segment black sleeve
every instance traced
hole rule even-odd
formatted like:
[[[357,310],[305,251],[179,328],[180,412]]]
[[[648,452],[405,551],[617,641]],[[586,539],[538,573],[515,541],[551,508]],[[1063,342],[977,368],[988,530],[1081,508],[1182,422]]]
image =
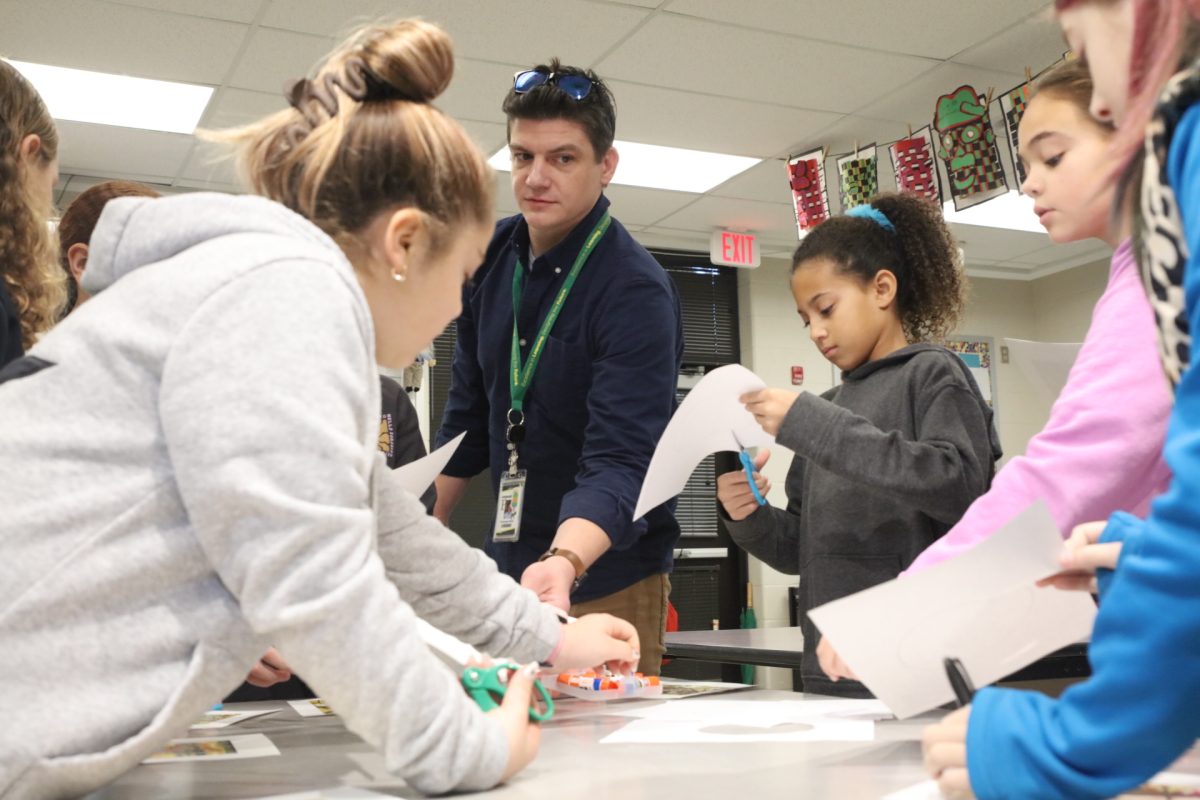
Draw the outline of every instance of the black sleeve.
[[[381,375],[382,414],[380,432],[380,449],[385,454],[389,468],[394,469],[424,457],[427,452],[421,433],[416,409],[404,389],[394,380]],[[436,501],[436,489],[432,484],[420,498],[427,511],[431,513]]]
[[[10,294],[2,279],[0,279],[0,367],[22,357],[24,353],[20,320]]]

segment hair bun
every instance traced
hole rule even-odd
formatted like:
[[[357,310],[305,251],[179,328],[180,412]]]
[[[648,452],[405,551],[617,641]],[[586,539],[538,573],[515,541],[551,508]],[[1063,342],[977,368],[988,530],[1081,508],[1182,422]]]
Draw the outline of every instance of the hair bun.
[[[399,95],[421,102],[431,102],[445,90],[453,77],[454,59],[451,39],[441,28],[421,20],[404,20],[390,25],[374,26],[365,30],[354,55],[358,55],[375,75]]]

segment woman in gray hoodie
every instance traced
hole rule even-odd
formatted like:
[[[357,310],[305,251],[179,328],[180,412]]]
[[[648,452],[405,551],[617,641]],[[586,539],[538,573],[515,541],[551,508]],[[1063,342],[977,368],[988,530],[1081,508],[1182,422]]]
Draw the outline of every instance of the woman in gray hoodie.
[[[0,683],[8,700],[0,738],[0,795],[27,798],[77,796],[111,780],[158,749],[240,682],[268,645],[275,645],[357,734],[383,751],[388,767],[424,792],[487,788],[520,770],[535,754],[539,731],[528,722],[529,670],[514,675],[505,705],[485,716],[415,634],[416,616],[489,652],[565,667],[636,664],[637,635],[629,624],[599,614],[569,626],[426,513],[419,500],[394,485],[378,448],[380,393],[376,364],[403,367],[459,313],[461,289],[481,260],[492,229],[491,172],[464,130],[429,103],[450,81],[454,60],[447,35],[426,23],[404,22],[361,31],[288,93],[292,108],[220,137],[235,144],[256,198],[197,194],[159,200],[121,199],[109,203],[93,236],[84,287],[93,298],[0,374],[0,558],[8,567],[0,584]]]
[[[805,692],[861,697],[870,695],[858,681],[829,680],[818,661],[820,635],[806,615],[810,609],[896,577],[916,556],[953,526],[973,500],[988,489],[1001,452],[990,409],[964,363],[950,351],[933,343],[955,327],[964,304],[965,282],[957,247],[936,204],[912,194],[886,194],[822,224],[807,236],[794,254],[791,287],[801,318],[824,357],[842,371],[842,383],[820,396],[768,388],[741,398],[765,430],[796,454],[786,480],[788,509],[758,505],[742,470],[718,477],[718,493],[732,538],[748,551],[781,572],[800,576],[800,614],[805,644],[801,673]],[[767,479],[756,473],[761,492],[766,493]],[[756,468],[761,469],[769,453],[757,457]]]

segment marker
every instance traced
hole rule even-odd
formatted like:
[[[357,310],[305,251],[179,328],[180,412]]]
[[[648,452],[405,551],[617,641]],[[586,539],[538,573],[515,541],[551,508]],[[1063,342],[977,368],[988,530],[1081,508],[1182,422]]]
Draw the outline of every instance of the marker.
[[[947,676],[956,698],[958,708],[968,705],[972,702],[975,689],[961,661],[957,658],[947,657],[943,661]]]

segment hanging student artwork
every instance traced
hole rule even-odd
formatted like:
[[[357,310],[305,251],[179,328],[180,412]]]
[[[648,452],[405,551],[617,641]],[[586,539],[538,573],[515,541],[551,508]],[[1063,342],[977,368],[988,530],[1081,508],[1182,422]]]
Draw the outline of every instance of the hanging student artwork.
[[[931,129],[927,126],[892,144],[888,148],[896,180],[897,191],[920,195],[941,204],[941,187],[933,156],[934,150]]]
[[[824,165],[824,150],[818,149],[810,153],[790,158],[787,166],[799,236],[802,238],[807,232],[826,220],[829,216],[829,208]]]
[[[840,198],[843,212],[866,203],[878,193],[877,149],[873,143],[862,148],[856,148],[854,152],[838,157],[836,162],[839,178]]]
[[[942,160],[947,173],[949,190],[957,212],[1007,193],[1008,187],[1003,166],[996,143],[986,102],[970,85],[962,85],[951,93],[938,98],[935,110],[935,127],[939,137],[938,156]]]
[[[1019,189],[1026,179],[1026,174],[1019,157],[1018,142],[1018,131],[1020,122],[1031,95],[1031,84],[1026,82],[1001,95],[998,101],[1004,121],[1010,151]]]

